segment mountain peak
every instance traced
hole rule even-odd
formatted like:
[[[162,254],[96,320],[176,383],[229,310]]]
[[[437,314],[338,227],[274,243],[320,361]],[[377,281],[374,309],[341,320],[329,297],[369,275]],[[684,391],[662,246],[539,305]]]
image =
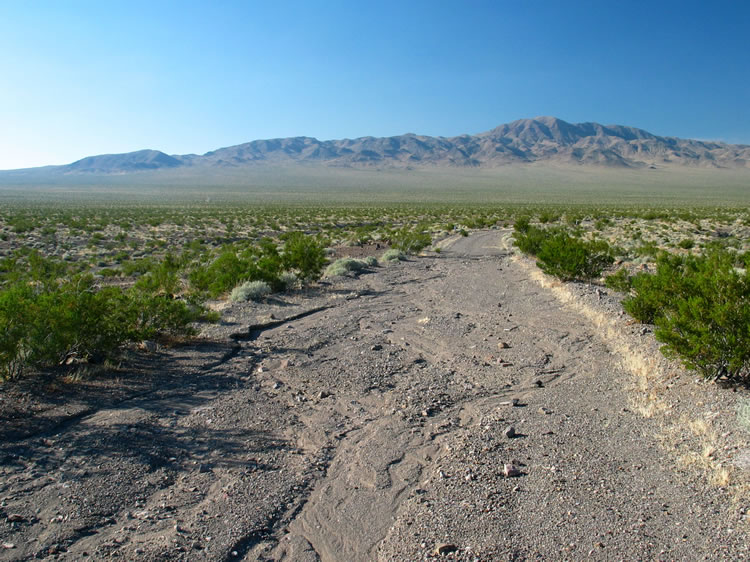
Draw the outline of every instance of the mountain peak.
[[[201,155],[171,156],[156,150],[144,150],[123,154],[111,154],[87,157],[65,166],[47,168],[53,173],[120,174],[182,167],[219,168],[238,168],[268,165],[294,165],[298,164],[361,168],[461,167],[492,167],[538,163],[637,168],[668,167],[678,165],[709,167],[750,168],[750,147],[658,136],[641,129],[619,125],[603,125],[591,122],[571,123],[553,116],[539,116],[514,121],[476,135],[463,135],[452,137],[432,137],[411,133],[383,138],[369,136],[352,139],[322,141],[306,136],[260,140],[218,149]]]
[[[181,166],[181,160],[157,150],[145,149],[133,152],[121,154],[109,154],[87,157],[77,161],[65,167],[71,172],[109,172],[113,169],[122,172],[148,170]]]

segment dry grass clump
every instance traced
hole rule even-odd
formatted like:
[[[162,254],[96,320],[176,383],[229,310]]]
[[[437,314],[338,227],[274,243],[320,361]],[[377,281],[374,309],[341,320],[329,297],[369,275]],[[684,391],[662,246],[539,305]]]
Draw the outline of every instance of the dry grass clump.
[[[390,249],[383,254],[380,258],[380,262],[385,263],[389,263],[393,262],[406,260],[406,255],[403,251],[396,249]]]
[[[257,301],[261,300],[272,292],[272,290],[269,284],[263,281],[249,281],[233,289],[230,295],[230,300],[233,302],[245,302],[250,300]]]
[[[750,433],[750,399],[746,399],[740,401],[737,407],[737,418],[740,425],[742,427]]]
[[[324,273],[324,277],[328,277],[343,276],[349,273],[358,273],[377,264],[377,259],[372,256],[368,256],[367,258],[359,259],[348,257],[340,258],[328,266]]]

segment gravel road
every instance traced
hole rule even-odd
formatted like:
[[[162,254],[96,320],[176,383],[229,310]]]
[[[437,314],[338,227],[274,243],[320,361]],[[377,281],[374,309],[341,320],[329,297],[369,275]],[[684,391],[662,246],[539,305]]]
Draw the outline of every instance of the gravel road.
[[[221,324],[206,328],[200,342],[130,354],[113,385],[63,392],[65,401],[32,390],[4,394],[0,478],[0,560],[53,559],[362,561],[366,560],[647,559],[659,560],[748,559],[747,506],[733,501],[725,485],[709,485],[702,467],[685,463],[673,442],[665,443],[658,416],[646,417],[634,405],[634,377],[599,327],[532,277],[528,263],[511,255],[507,231],[490,231],[446,241],[441,252],[372,270],[356,278],[334,278],[307,292],[274,298],[262,304],[226,305]],[[672,415],[696,416],[698,408],[729,408],[730,390],[696,386],[689,376],[674,384],[683,398]],[[591,287],[578,286],[580,297],[616,317],[618,304]],[[8,401],[28,400],[28,412]]]

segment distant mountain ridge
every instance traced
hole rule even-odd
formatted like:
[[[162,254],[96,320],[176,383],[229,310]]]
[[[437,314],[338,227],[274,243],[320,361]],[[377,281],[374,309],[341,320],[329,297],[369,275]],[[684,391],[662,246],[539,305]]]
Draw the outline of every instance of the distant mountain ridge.
[[[435,137],[410,134],[383,138],[369,137],[322,141],[308,136],[254,141],[215,150],[202,155],[169,155],[152,149],[122,154],[91,156],[63,166],[44,167],[45,173],[80,174],[124,174],[142,171],[181,168],[238,168],[272,164],[278,165],[315,164],[333,167],[369,168],[464,167],[490,168],[518,164],[542,163],[631,168],[690,166],[717,168],[750,168],[750,146],[658,136],[641,129],[619,125],[604,125],[589,122],[573,124],[554,117],[539,117],[531,119],[521,119],[479,134],[450,137]]]

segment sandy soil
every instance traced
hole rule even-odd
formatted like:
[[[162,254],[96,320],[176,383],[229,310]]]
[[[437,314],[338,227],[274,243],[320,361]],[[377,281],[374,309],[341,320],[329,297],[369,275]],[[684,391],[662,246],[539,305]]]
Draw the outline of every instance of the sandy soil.
[[[311,291],[272,299],[263,304],[226,305],[221,324],[205,329],[203,341],[130,354],[112,377],[51,384],[42,379],[3,390],[0,460],[0,559],[253,560],[420,560],[434,558],[469,560],[580,559],[744,559],[750,557],[747,539],[747,504],[735,485],[748,475],[748,438],[731,418],[735,401],[748,392],[695,383],[689,374],[644,384],[626,355],[655,356],[657,348],[646,328],[629,324],[611,295],[589,286],[562,287],[539,277],[528,263],[510,254],[507,231],[491,231],[446,241],[442,253],[380,268],[356,278],[336,278]],[[679,435],[666,420],[701,421],[701,430]],[[695,449],[705,462],[685,462]],[[728,479],[710,480],[718,467]],[[596,313],[612,320],[605,331]],[[663,368],[656,358],[649,372]]]

